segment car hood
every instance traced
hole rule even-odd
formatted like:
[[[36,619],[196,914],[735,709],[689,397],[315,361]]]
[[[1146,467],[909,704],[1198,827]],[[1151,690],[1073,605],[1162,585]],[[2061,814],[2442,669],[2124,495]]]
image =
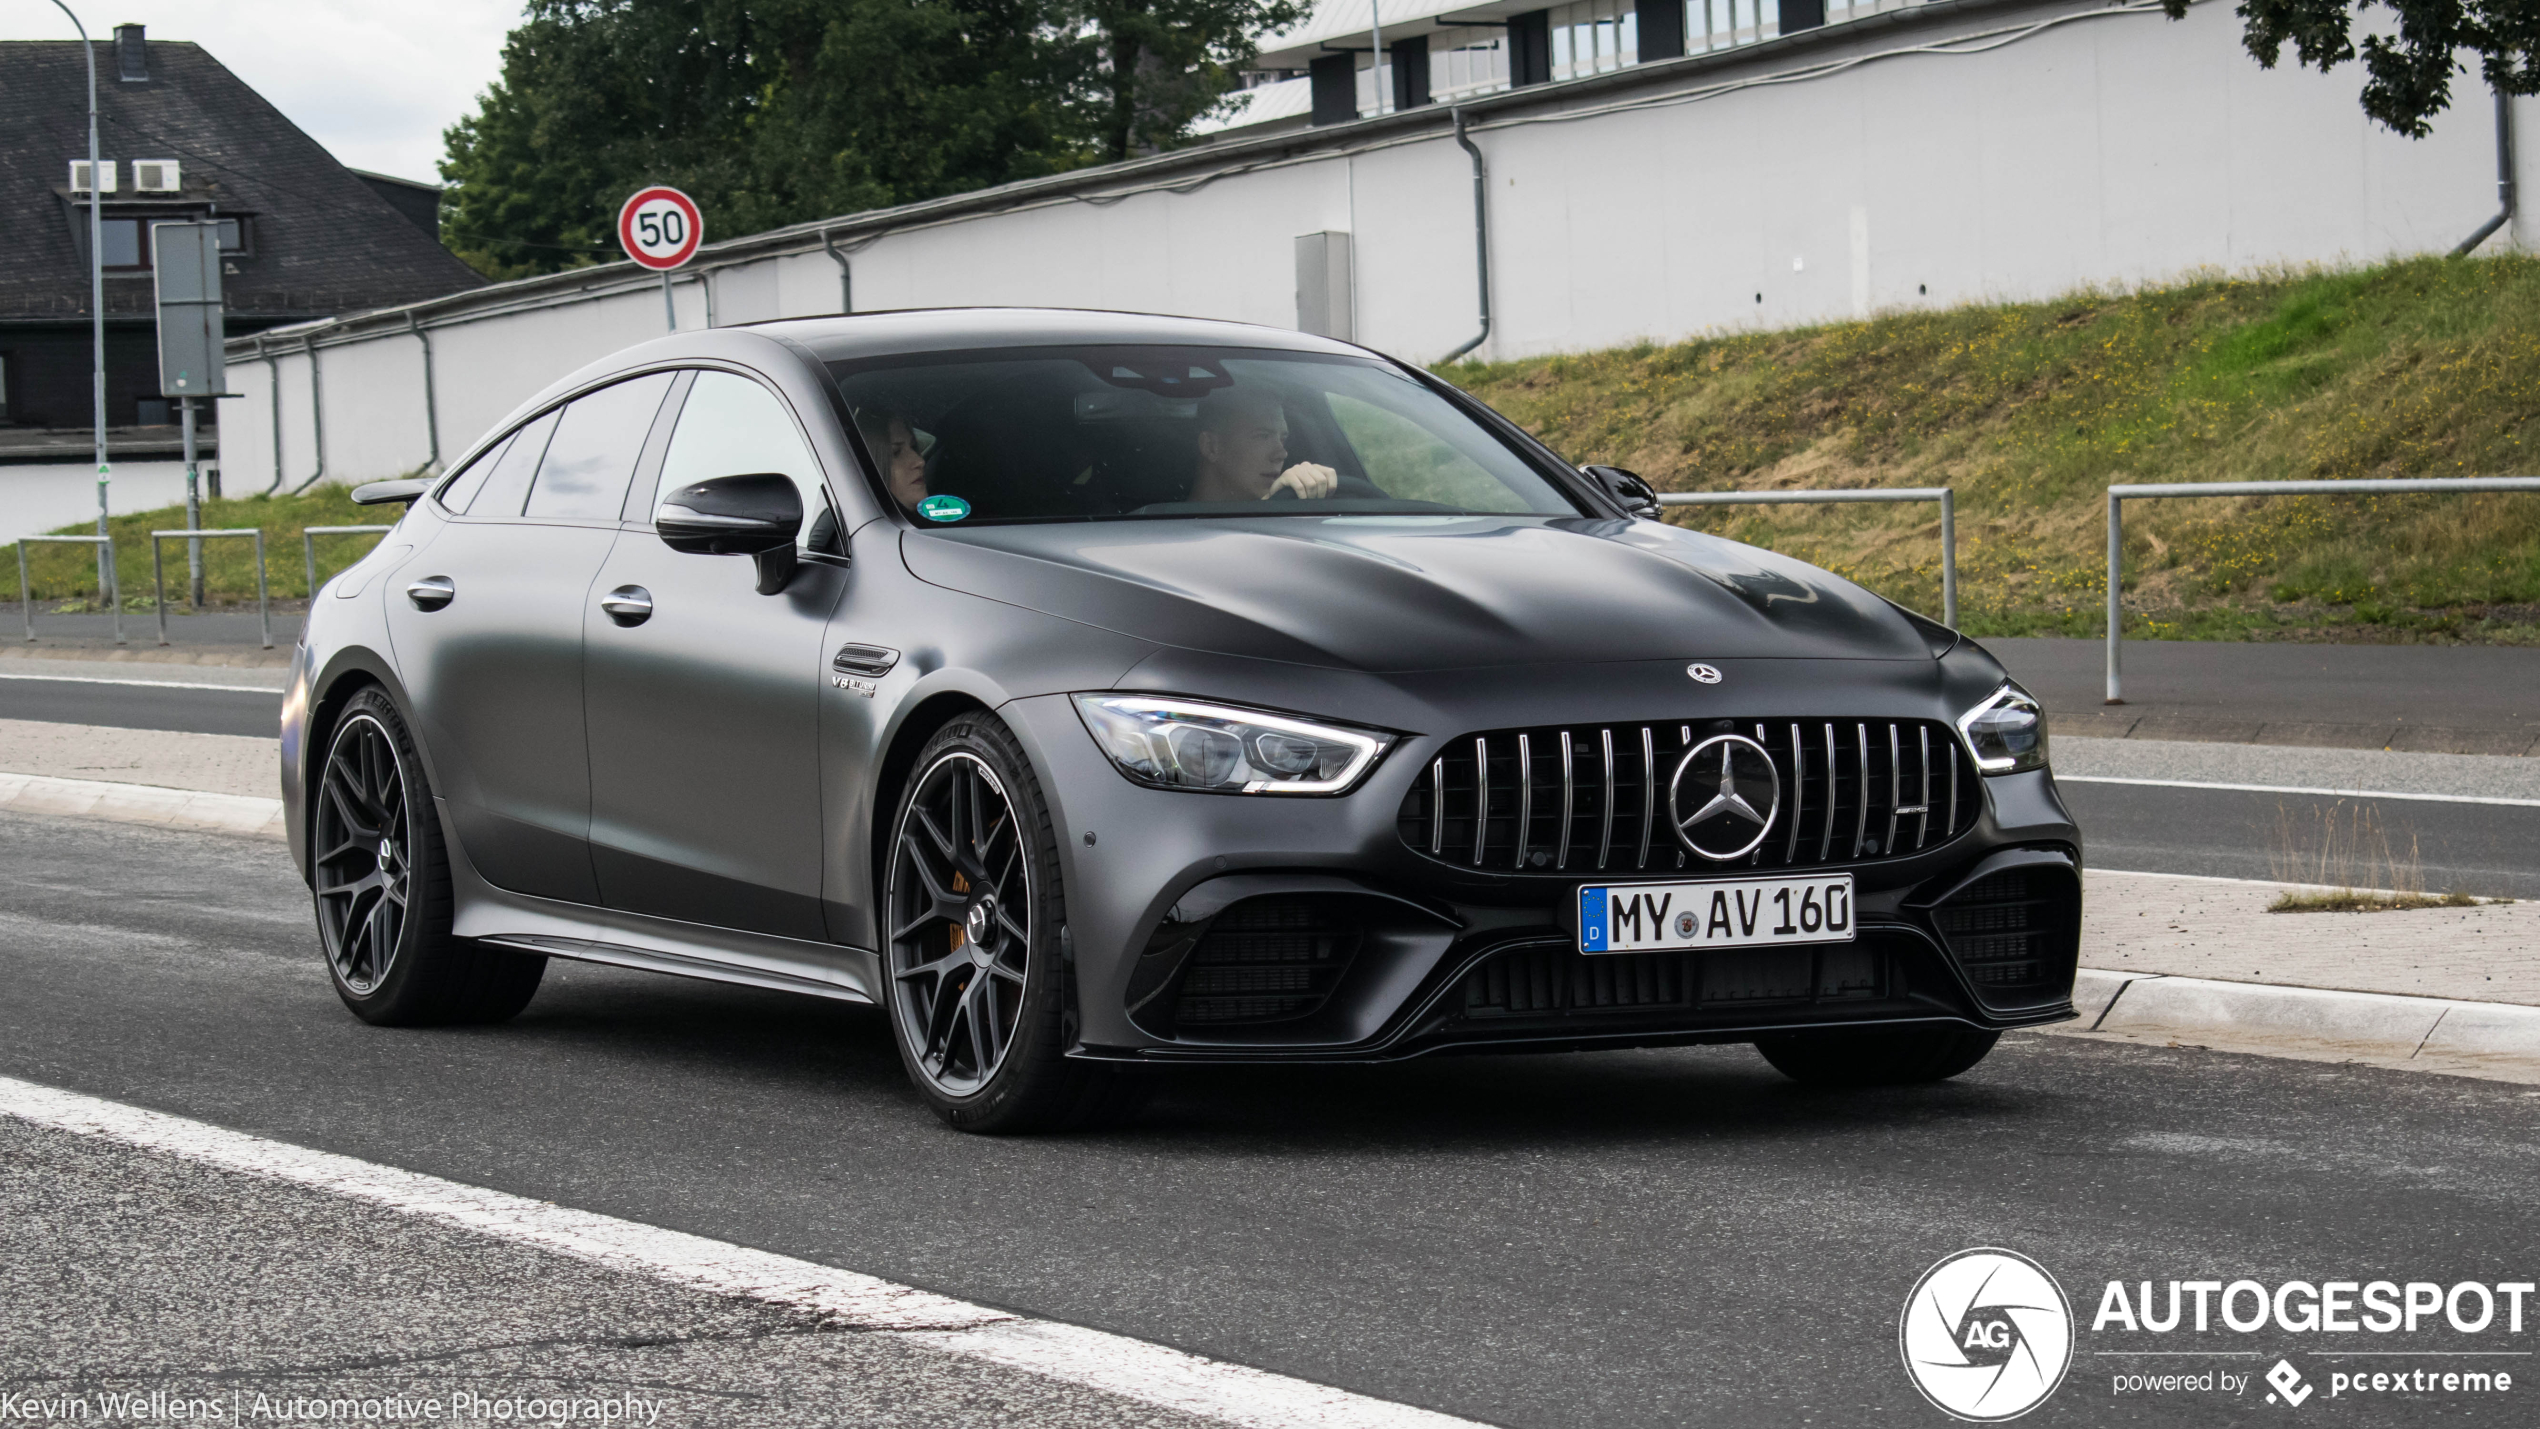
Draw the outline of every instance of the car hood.
[[[1826,658],[1930,660],[1935,652],[1919,631],[1888,603],[1826,571],[1752,547],[1652,521],[1531,517],[1294,516],[1290,517],[1034,524],[906,533],[901,544],[908,568],[922,581],[1165,644],[1238,656],[1380,672],[1665,658]]]

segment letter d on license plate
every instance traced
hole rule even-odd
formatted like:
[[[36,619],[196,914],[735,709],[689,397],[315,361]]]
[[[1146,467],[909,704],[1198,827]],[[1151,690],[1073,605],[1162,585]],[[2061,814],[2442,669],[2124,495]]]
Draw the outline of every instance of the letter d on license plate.
[[[1591,954],[1744,947],[1850,941],[1854,939],[1853,878],[1849,873],[1811,877],[1588,886],[1580,889],[1580,951]]]

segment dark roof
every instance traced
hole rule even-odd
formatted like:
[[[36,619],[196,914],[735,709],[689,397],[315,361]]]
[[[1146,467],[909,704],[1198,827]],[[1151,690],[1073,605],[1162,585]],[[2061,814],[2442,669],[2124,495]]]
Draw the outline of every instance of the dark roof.
[[[422,231],[438,240],[440,207],[444,193],[442,186],[356,169],[348,169],[352,174]]]
[[[196,44],[148,41],[146,82],[120,79],[115,45],[97,45],[100,156],[120,164],[121,187],[106,199],[107,214],[164,211],[173,217],[200,213],[208,202],[225,214],[247,214],[252,240],[226,280],[227,307],[232,317],[295,321],[432,298],[483,285],[485,281]],[[86,158],[86,67],[77,42],[0,42],[0,253],[0,319],[85,317],[89,279],[82,245],[87,201],[69,192],[69,161]],[[179,195],[136,195],[130,165],[134,159],[177,159],[184,185]],[[107,276],[107,315],[149,316],[154,301],[149,278]]]

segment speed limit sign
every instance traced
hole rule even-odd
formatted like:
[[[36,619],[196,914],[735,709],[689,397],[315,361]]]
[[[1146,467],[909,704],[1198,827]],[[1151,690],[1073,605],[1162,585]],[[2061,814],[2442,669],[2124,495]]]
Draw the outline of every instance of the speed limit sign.
[[[623,248],[633,261],[649,269],[667,271],[684,265],[695,255],[702,238],[702,221],[697,205],[683,192],[664,186],[652,186],[639,191],[626,200],[618,219],[618,234]]]

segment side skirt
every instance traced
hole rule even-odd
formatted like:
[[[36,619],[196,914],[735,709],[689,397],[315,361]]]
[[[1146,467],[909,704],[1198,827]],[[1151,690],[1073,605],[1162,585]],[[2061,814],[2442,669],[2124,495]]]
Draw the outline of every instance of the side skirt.
[[[534,953],[869,1004],[877,1000],[880,959],[871,951],[711,927],[518,894],[494,886],[477,871],[459,839],[444,798],[433,799],[444,832],[455,903],[453,934]]]

